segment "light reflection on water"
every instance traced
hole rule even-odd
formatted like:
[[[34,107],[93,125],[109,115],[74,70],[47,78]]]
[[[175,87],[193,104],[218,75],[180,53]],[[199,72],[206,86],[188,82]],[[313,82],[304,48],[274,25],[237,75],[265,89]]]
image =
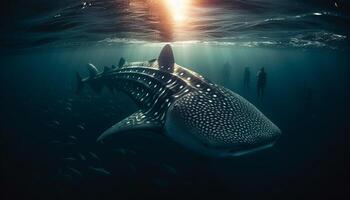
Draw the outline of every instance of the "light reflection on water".
[[[346,25],[350,23],[350,18],[340,10],[341,6],[321,8],[293,1],[255,0],[246,1],[236,0],[229,1],[211,0],[125,0],[121,1],[107,0],[98,0],[89,2],[69,1],[68,6],[56,7],[44,13],[27,17],[13,24],[13,29],[1,34],[0,40],[6,47],[21,48],[50,45],[57,46],[78,46],[86,44],[102,44],[108,40],[108,45],[114,43],[136,43],[181,42],[200,43],[220,45],[229,45],[249,47],[295,47],[299,48],[322,47],[335,48],[349,46],[349,29]]]

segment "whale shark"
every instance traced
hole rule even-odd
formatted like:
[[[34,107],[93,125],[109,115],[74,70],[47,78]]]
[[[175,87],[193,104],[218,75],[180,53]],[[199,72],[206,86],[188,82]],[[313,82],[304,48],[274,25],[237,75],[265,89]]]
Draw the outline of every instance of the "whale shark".
[[[128,62],[122,57],[116,67],[104,67],[103,71],[99,71],[97,67],[90,63],[87,66],[89,73],[89,77],[83,78],[78,73],[76,74],[78,82],[77,93],[81,91],[85,85],[89,85],[94,91],[99,92],[104,86],[113,91],[121,91],[127,94],[137,105],[139,110],[109,128],[98,137],[97,141],[103,143],[113,137],[138,131],[149,131],[164,134],[184,147],[201,154],[216,157],[226,157],[239,156],[272,147],[281,134],[281,130],[253,105],[241,96],[222,86],[214,83],[201,75],[176,63],[172,48],[168,43],[162,49],[157,59],[139,62]]]

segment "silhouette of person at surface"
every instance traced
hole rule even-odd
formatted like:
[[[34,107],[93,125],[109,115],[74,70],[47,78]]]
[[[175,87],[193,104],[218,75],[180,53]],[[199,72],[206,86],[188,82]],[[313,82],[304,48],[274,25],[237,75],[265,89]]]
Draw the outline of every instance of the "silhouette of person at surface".
[[[244,88],[249,88],[250,86],[250,71],[249,67],[245,67],[244,72]]]
[[[267,75],[264,69],[264,67],[263,67],[258,71],[257,76],[257,96],[262,98],[264,96],[264,92],[266,85],[267,79]]]

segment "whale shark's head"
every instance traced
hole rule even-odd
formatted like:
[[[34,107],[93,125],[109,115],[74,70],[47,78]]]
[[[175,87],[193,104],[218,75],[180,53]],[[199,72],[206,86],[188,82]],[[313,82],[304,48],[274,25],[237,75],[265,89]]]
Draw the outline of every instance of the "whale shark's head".
[[[165,127],[169,135],[179,142],[193,150],[196,150],[202,153],[215,156],[237,156],[263,149],[272,146],[281,133],[280,129],[275,125],[254,106],[242,97],[229,90],[219,86],[215,86],[210,89],[202,91],[194,90],[179,98],[172,104],[167,113],[167,117]]]

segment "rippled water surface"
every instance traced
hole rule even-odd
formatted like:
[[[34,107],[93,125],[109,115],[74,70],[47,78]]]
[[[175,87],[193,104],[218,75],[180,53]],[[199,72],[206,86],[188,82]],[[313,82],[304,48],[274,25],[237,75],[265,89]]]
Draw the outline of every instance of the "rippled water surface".
[[[11,31],[2,34],[1,41],[4,47],[15,48],[49,45],[62,45],[66,46],[87,44],[106,44],[162,42],[206,43],[220,45],[232,45],[252,47],[260,46],[279,47],[314,47],[345,48],[349,43],[349,1],[304,1],[252,0],[248,1],[234,0],[230,1],[218,0],[179,0],[175,1],[169,0],[119,0],[111,1],[107,0],[81,1],[68,0],[56,2],[37,0],[19,3],[9,3],[11,15],[7,25]]]

